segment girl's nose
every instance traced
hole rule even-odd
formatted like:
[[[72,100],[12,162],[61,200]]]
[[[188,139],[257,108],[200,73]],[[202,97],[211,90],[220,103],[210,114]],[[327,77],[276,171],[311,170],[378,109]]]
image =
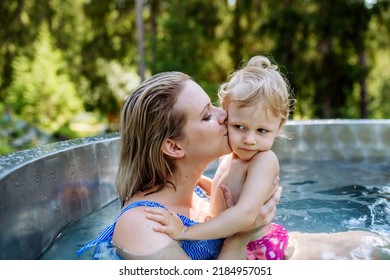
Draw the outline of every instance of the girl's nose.
[[[248,134],[247,132],[243,139],[243,142],[248,145],[251,145],[256,144],[255,138],[252,132],[248,132]]]

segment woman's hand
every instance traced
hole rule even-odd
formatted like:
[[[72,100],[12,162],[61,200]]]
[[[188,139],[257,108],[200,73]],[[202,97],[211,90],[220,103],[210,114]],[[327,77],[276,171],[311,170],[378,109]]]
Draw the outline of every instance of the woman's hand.
[[[255,227],[262,227],[272,222],[275,217],[276,213],[276,206],[279,202],[282,194],[283,188],[280,186],[276,186],[276,190],[266,203],[261,207],[258,217],[257,216]]]

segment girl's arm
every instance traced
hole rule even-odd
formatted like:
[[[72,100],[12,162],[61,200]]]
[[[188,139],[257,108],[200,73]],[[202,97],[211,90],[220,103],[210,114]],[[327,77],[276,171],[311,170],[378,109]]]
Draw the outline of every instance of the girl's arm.
[[[157,231],[165,233],[178,240],[192,240],[211,239],[228,237],[236,233],[246,231],[255,223],[261,207],[269,199],[273,192],[274,188],[273,183],[275,178],[279,173],[279,164],[276,155],[271,151],[257,153],[252,159],[248,167],[247,176],[238,201],[236,205],[227,209],[209,221],[192,226],[188,228],[184,227],[177,215],[172,213],[170,215],[162,214],[162,211],[158,210],[159,213],[155,212],[149,211],[148,218],[158,221],[161,225],[153,228]]]

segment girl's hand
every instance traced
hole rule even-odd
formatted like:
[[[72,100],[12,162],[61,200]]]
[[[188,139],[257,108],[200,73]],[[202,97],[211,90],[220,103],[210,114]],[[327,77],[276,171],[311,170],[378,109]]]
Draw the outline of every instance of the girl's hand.
[[[183,240],[184,234],[187,229],[183,224],[181,220],[177,214],[163,208],[155,207],[148,207],[144,209],[147,212],[146,217],[149,219],[159,223],[160,225],[153,227],[153,230],[157,232],[164,233],[168,235],[173,239],[178,240]]]

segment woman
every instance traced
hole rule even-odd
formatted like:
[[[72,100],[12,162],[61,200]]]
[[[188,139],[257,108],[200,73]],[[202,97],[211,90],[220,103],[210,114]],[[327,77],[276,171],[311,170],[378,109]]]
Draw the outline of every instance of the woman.
[[[203,221],[208,214],[208,205],[202,197],[206,194],[196,184],[201,186],[206,193],[210,193],[211,181],[201,177],[202,173],[211,161],[231,152],[228,140],[226,122],[227,114],[224,110],[214,107],[203,89],[187,75],[179,72],[165,72],[153,76],[144,82],[126,99],[121,112],[121,125],[120,160],[116,183],[123,209],[114,223],[106,228],[98,238],[90,242],[77,253],[81,253],[97,244],[96,259],[101,245],[113,246],[120,258],[134,259],[246,259],[246,245],[250,239],[250,233],[239,233],[225,239],[189,241],[176,241],[165,234],[152,230],[158,223],[146,218],[145,207],[162,207],[179,214],[184,224],[189,226]],[[277,188],[278,178],[274,178],[274,195],[260,210],[257,221],[252,228],[267,224],[274,218],[276,205],[280,198],[281,188]],[[231,194],[225,186],[221,188],[230,206],[232,199]]]

